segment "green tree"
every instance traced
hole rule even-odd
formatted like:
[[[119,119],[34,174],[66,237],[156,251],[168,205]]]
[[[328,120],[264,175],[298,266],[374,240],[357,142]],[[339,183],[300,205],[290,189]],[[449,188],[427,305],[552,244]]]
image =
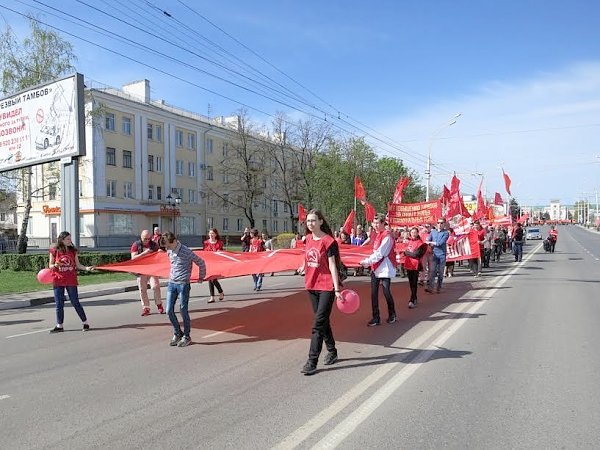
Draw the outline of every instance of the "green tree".
[[[1,88],[4,96],[9,95],[69,74],[75,71],[74,63],[76,59],[72,44],[65,40],[58,34],[52,31],[42,28],[35,18],[29,17],[30,35],[26,37],[20,42],[9,25],[1,34],[0,43],[0,67],[2,75]],[[12,176],[21,181],[18,189],[25,193],[23,219],[17,245],[19,253],[26,253],[27,241],[26,235],[30,212],[32,195],[30,168],[22,169],[20,176]]]

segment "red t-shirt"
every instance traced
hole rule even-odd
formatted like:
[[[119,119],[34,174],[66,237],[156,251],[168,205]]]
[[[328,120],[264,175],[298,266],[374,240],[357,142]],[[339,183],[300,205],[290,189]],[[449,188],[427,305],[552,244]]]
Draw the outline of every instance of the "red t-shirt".
[[[218,251],[223,250],[224,246],[222,241],[220,240],[215,241],[217,242],[211,243],[208,239],[204,241],[204,251]]]
[[[265,251],[264,241],[261,240],[263,239],[257,238],[252,238],[250,242],[249,251],[250,252],[260,252]]]
[[[50,252],[54,257],[54,262],[60,264],[60,266],[55,268],[54,271],[55,275],[53,283],[54,286],[78,286],[76,260],[76,251],[68,247],[66,252],[61,251],[56,248],[51,248]]]
[[[307,290],[324,291],[334,291],[334,286],[333,281],[329,267],[328,254],[330,249],[334,244],[337,248],[337,244],[331,236],[325,235],[318,239],[314,239],[313,234],[307,234],[305,240],[305,286]]]

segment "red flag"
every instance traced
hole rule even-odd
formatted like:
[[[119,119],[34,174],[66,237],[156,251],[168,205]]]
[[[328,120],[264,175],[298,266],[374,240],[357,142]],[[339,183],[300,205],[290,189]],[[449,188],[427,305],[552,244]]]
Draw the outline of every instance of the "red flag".
[[[375,209],[370,203],[365,201],[364,205],[365,209],[365,217],[368,223],[372,222],[374,220],[376,213]]]
[[[500,194],[501,193],[496,192],[495,195],[494,201],[494,205],[503,206],[504,203],[502,198]]]
[[[355,217],[355,211],[351,210],[342,228],[349,235],[350,235],[352,230]]]
[[[452,194],[459,191],[460,180],[455,176],[457,175],[453,175],[451,182],[450,193]]]
[[[298,202],[298,218],[299,222],[304,222],[306,221],[307,213],[305,209],[300,202],[299,204]]]
[[[443,189],[443,191],[441,199],[442,204],[443,203],[448,203],[450,200],[450,190],[444,184]]]
[[[453,217],[457,215],[460,215],[464,217],[469,217],[471,216],[466,207],[460,194],[459,188],[460,184],[460,180],[454,174],[451,181],[450,195],[450,199],[447,217]]]
[[[477,193],[477,205],[476,214],[477,218],[482,218],[486,217],[487,211],[486,205],[482,195],[481,189],[483,181],[483,179],[482,179],[478,188]]]
[[[510,195],[508,196],[512,196],[510,189],[511,184],[511,180],[508,174],[505,173],[503,169],[502,169],[506,192]]]
[[[361,203],[366,201],[366,192],[364,187],[361,181],[358,176],[355,176],[354,184],[355,192],[355,198],[361,202]]]
[[[392,202],[392,203],[397,204],[398,204],[402,203],[403,193],[404,188],[408,185],[410,181],[410,177],[401,177],[397,183],[396,188]]]

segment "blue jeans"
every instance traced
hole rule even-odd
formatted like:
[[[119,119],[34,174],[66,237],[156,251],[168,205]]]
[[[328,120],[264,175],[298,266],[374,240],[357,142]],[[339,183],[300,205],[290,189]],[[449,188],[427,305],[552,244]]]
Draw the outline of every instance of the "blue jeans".
[[[53,290],[56,309],[56,320],[58,325],[62,325],[64,321],[65,288],[67,292],[71,303],[82,322],[86,322],[87,320],[84,310],[79,301],[78,294],[78,290],[77,286],[54,286]]]
[[[513,248],[512,246],[514,256],[515,258],[515,262],[520,261],[522,261],[523,247],[523,242],[521,241],[513,241]]]
[[[428,284],[428,289],[433,289],[433,284],[437,274],[437,289],[441,289],[443,280],[443,274],[445,266],[446,260],[446,255],[439,256],[434,254],[432,256],[432,267],[429,275]]]
[[[254,288],[257,289],[261,289],[263,280],[263,274],[252,274],[253,279],[254,283]]]
[[[191,323],[188,310],[188,306],[190,291],[190,283],[182,284],[169,282],[167,286],[167,295],[166,299],[167,303],[167,313],[174,330],[174,334],[181,335],[181,330],[175,311],[175,305],[178,297],[180,297],[180,313],[182,317],[184,329],[183,331],[183,335],[189,337],[190,335]]]

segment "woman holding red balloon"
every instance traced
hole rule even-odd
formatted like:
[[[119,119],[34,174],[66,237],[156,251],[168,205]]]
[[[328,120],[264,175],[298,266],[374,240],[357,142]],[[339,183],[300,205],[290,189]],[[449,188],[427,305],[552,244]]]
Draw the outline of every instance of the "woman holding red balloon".
[[[299,273],[305,272],[305,285],[315,315],[313,325],[308,359],[301,372],[308,376],[316,373],[318,360],[324,341],[328,352],[322,364],[327,365],[334,364],[339,359],[330,323],[330,316],[333,305],[334,299],[342,300],[342,296],[340,291],[341,283],[338,272],[338,268],[341,264],[338,245],[334,238],[332,230],[320,211],[312,210],[308,214],[305,222],[307,230],[304,246],[305,250],[305,258],[303,266],[299,269]]]
[[[417,226],[410,229],[409,239],[406,248],[403,253],[405,257],[404,262],[404,266],[406,270],[410,288],[411,295],[408,306],[411,310],[417,306],[417,295],[419,271],[422,270],[422,264],[421,260],[427,249],[427,245],[421,240]]]
[[[59,234],[56,244],[49,251],[49,267],[54,270],[54,278],[53,283],[55,306],[56,304],[56,326],[50,332],[55,333],[64,331],[63,325],[64,317],[65,288],[68,294],[69,299],[76,311],[83,324],[83,331],[89,331],[89,326],[85,312],[79,301],[77,285],[77,269],[88,271],[94,270],[94,266],[82,266],[79,261],[76,247],[73,245],[70,233],[64,231]]]

